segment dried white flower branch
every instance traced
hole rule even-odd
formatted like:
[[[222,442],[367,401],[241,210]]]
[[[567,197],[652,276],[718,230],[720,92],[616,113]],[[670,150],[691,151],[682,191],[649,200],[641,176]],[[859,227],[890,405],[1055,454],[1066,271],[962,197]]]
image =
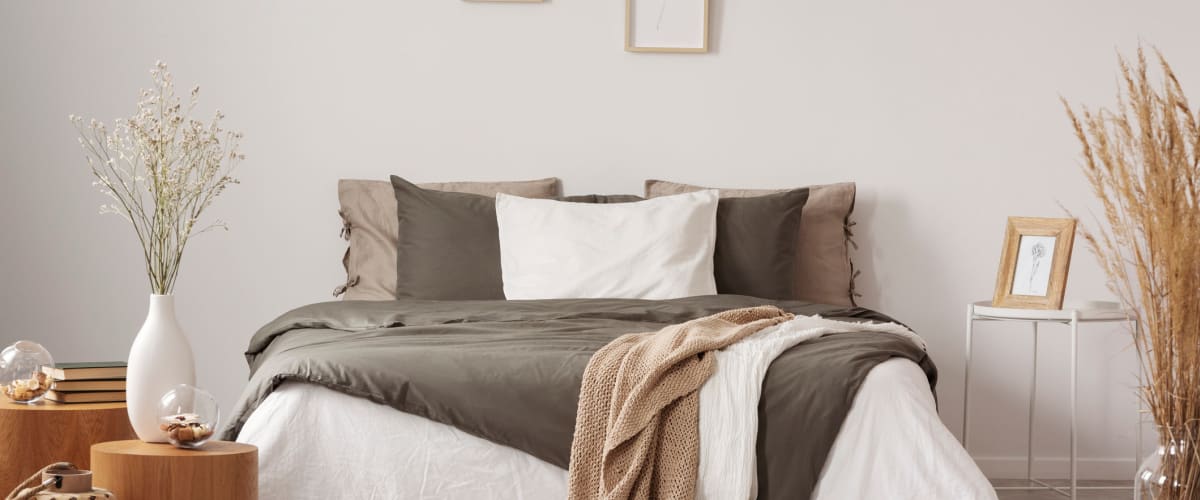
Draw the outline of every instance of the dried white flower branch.
[[[192,89],[186,108],[175,93],[173,77],[164,63],[158,62],[151,72],[154,88],[141,90],[137,113],[131,119],[117,119],[111,132],[103,122],[92,119],[86,125],[81,117],[71,115],[70,119],[76,128],[97,188],[112,200],[100,206],[100,214],[117,214],[131,224],[141,244],[153,294],[170,294],[173,290],[185,247],[190,237],[217,228],[228,228],[220,219],[198,227],[200,216],[229,185],[239,182],[229,174],[244,157],[238,149],[242,134],[221,129],[220,122],[224,116],[219,110],[208,124],[189,116],[198,102],[199,86]]]

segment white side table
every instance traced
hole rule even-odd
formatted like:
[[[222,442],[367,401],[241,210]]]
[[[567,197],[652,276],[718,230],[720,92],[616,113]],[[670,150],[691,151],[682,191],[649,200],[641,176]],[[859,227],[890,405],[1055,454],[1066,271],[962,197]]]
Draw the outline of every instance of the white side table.
[[[1135,331],[1138,327],[1136,320],[1120,308],[1085,310],[1078,309],[1042,310],[993,307],[990,301],[980,301],[968,305],[966,337],[966,369],[964,373],[964,384],[962,442],[965,449],[968,445],[969,379],[972,357],[973,328],[977,321],[1029,322],[1033,329],[1033,368],[1030,380],[1029,420],[1027,442],[1027,480],[1038,486],[997,487],[998,490],[1010,489],[1023,490],[1051,490],[1076,500],[1078,490],[1099,489],[1131,489],[1130,487],[1108,486],[1078,487],[1077,482],[1077,438],[1076,434],[1077,408],[1077,362],[1078,328],[1081,323],[1126,322],[1132,325]],[[1070,331],[1070,488],[1056,487],[1034,477],[1032,473],[1033,458],[1032,454],[1034,413],[1037,382],[1037,352],[1039,323],[1053,323],[1069,325]],[[1140,459],[1141,448],[1141,418],[1139,413],[1138,422],[1137,449],[1135,453],[1135,468]]]

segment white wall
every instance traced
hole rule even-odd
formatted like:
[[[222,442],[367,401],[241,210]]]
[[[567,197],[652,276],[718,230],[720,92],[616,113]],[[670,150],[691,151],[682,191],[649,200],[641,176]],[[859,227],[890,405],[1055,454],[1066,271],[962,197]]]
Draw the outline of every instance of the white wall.
[[[630,54],[622,51],[623,2],[556,0],[540,4],[471,3],[458,0],[367,2],[239,2],[222,0],[185,5],[160,2],[6,2],[0,5],[0,306],[0,342],[37,338],[63,361],[123,358],[145,313],[147,288],[132,235],[119,219],[95,214],[102,197],[94,193],[67,114],[104,117],[128,116],[156,58],[169,61],[182,89],[200,83],[204,115],[218,105],[246,136],[242,180],[211,211],[231,223],[231,232],[203,236],[190,247],[178,290],[180,313],[197,352],[200,380],[230,409],[248,374],[241,354],[255,328],[291,307],[326,299],[341,279],[335,180],[344,177],[382,178],[395,172],[419,181],[515,179],[560,175],[571,193],[638,192],[647,176],[722,186],[770,187],[850,180],[860,183],[857,221],[863,302],[905,321],[926,337],[940,368],[940,411],[951,429],[960,429],[965,303],[990,298],[1006,215],[1061,216],[1057,203],[1085,212],[1091,200],[1077,167],[1077,151],[1057,96],[1099,105],[1114,102],[1114,49],[1131,51],[1141,39],[1161,46],[1192,93],[1200,96],[1200,35],[1194,30],[1200,3],[1181,1],[838,2],[713,0],[711,55]],[[1132,355],[1120,330],[1087,330],[1080,351],[1084,472],[1127,478],[1133,467]],[[981,333],[974,393],[975,453],[990,472],[1007,475],[1022,470],[1027,361],[1028,331],[1005,326]],[[1039,453],[1049,474],[1066,452],[1066,336],[1060,329],[1044,335]],[[1095,260],[1077,246],[1067,298],[1107,297]]]

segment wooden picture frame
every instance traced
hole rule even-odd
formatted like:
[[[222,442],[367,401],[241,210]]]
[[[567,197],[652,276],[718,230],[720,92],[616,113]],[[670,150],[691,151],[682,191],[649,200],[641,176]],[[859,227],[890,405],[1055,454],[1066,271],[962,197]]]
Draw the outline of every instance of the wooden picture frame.
[[[709,0],[626,0],[625,33],[625,50],[631,52],[692,53],[708,53],[709,25]]]
[[[1009,217],[1007,224],[992,306],[1031,309],[1061,309],[1064,295],[1076,228],[1076,220],[1071,218],[1051,218]]]

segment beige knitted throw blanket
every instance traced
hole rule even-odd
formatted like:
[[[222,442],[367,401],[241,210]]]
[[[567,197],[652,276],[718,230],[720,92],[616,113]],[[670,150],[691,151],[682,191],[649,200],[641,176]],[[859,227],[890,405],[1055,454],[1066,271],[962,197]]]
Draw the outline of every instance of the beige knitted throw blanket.
[[[577,500],[622,499],[694,499],[699,460],[699,389],[715,370],[714,357],[705,354],[732,344],[762,329],[792,319],[792,315],[771,305],[727,311],[665,328],[657,332],[624,335],[601,348],[590,360],[585,370],[580,395],[569,468],[569,498]]]

